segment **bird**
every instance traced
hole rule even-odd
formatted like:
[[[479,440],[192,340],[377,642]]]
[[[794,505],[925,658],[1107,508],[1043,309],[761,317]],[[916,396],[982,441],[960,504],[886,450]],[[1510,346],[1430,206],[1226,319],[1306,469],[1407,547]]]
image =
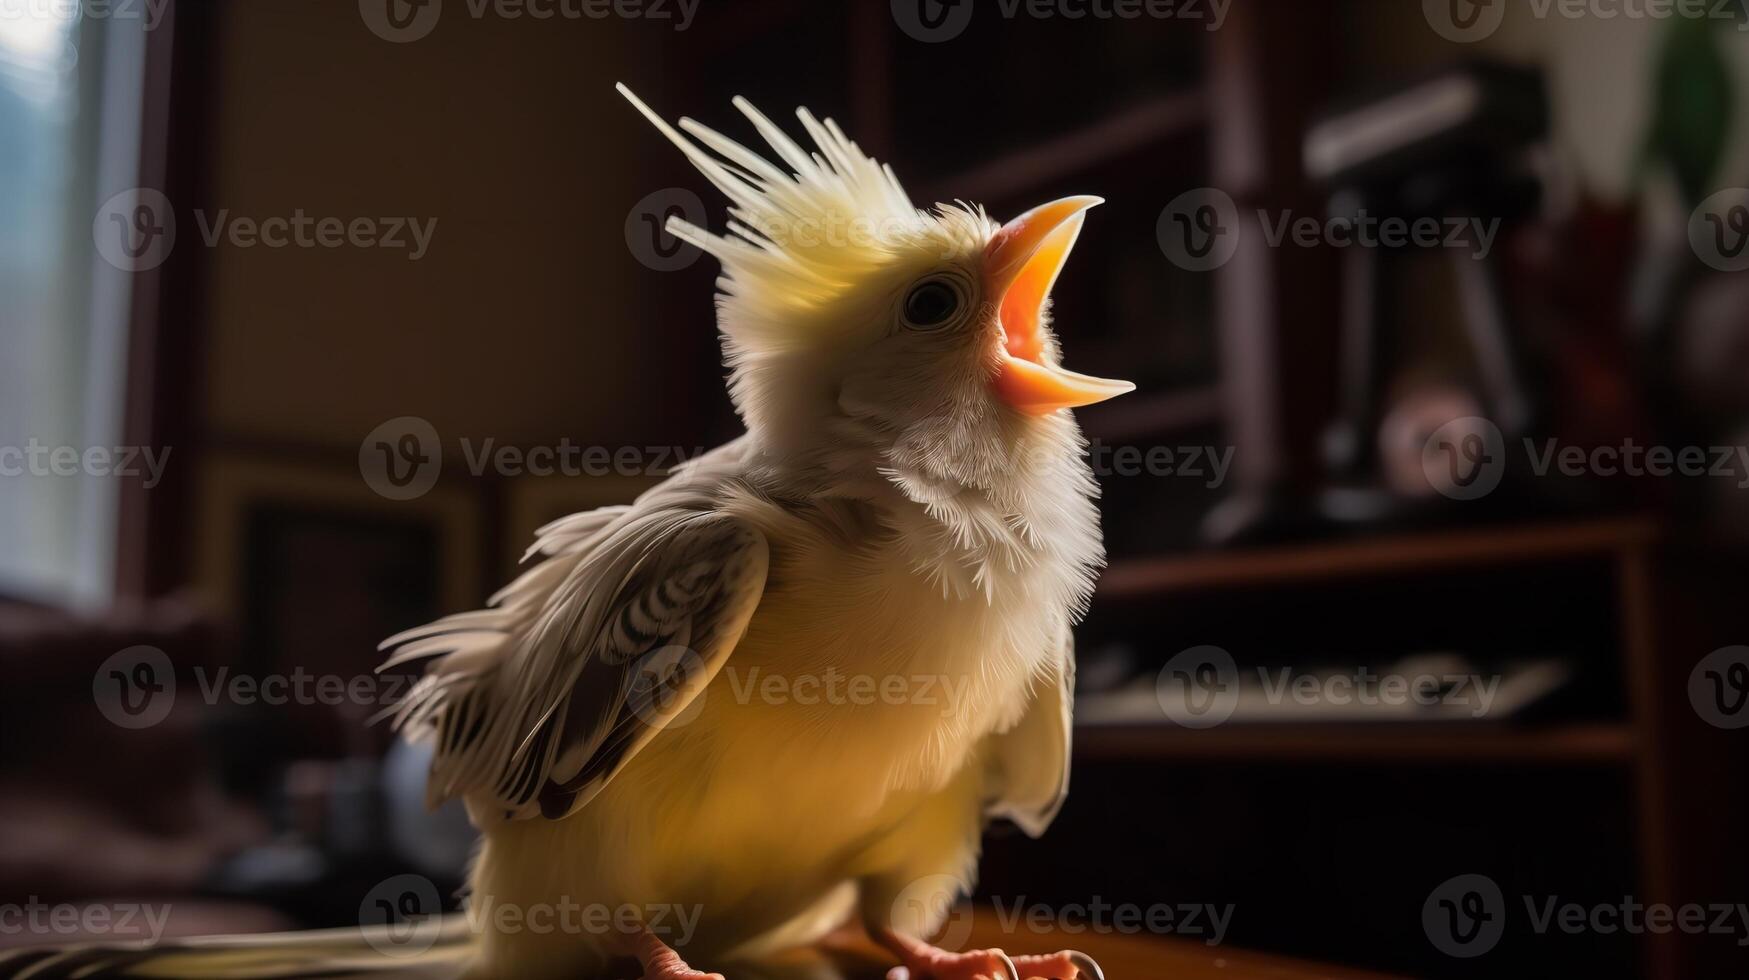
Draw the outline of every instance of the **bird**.
[[[524,571],[478,610],[456,613],[384,640],[384,670],[422,663],[424,673],[391,715],[401,734],[431,750],[428,803],[460,799],[481,836],[466,890],[469,907],[550,908],[564,900],[610,908],[696,910],[685,936],[657,928],[653,914],[603,930],[470,929],[463,952],[439,943],[469,978],[591,978],[633,963],[646,980],[722,980],[717,970],[813,943],[855,921],[898,962],[891,980],[1018,980],[1099,976],[1097,963],[1074,951],[1030,955],[938,949],[927,942],[975,883],[981,838],[992,820],[1043,835],[1068,793],[1074,663],[1072,627],[1087,608],[1104,556],[1094,476],[1073,410],[1123,394],[1135,386],[1064,369],[1049,295],[1098,197],[1062,197],[1000,223],[965,201],[916,207],[892,170],[864,153],[834,122],[797,109],[808,148],[741,97],[732,102],[766,146],[762,152],[685,117],[672,125],[621,84],[617,90],[728,202],[720,233],[672,215],[664,230],[719,262],[715,316],[742,436],[680,466],[633,502],[567,516],[538,530]]]

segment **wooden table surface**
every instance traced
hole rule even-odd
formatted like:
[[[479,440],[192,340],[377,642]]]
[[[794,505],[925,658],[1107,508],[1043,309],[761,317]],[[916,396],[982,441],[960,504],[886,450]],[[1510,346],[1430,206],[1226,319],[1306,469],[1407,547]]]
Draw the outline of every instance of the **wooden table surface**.
[[[1003,932],[992,909],[974,912],[972,930],[963,949],[994,947],[1013,953],[1046,953],[1069,947],[1090,954],[1100,963],[1108,980],[1390,980],[1383,974],[1329,966],[1165,936],[1083,932],[1072,934],[1045,931]],[[796,972],[778,966],[768,980],[789,980],[790,976],[818,980],[883,980],[892,959],[860,938],[843,942],[824,970],[819,959],[792,964]],[[727,972],[728,980],[767,980],[765,976],[744,978],[733,969]]]
[[[1083,951],[1099,961],[1108,980],[1390,980],[1386,975],[1326,966],[1164,936],[1080,932],[1072,934],[1046,929],[1003,930],[994,909],[971,912],[972,928],[961,949],[1001,948],[1013,954],[1048,953],[1067,948]],[[693,966],[722,973],[730,980],[883,980],[894,961],[855,930],[834,935],[818,949],[799,951],[759,965],[695,962]],[[394,980],[457,980],[461,970],[461,960],[392,972]],[[341,971],[324,976],[361,980],[385,976],[378,972],[348,973]],[[93,947],[138,949],[137,945],[97,943]],[[265,975],[252,972],[216,974],[228,977]],[[457,919],[457,928],[467,928]]]

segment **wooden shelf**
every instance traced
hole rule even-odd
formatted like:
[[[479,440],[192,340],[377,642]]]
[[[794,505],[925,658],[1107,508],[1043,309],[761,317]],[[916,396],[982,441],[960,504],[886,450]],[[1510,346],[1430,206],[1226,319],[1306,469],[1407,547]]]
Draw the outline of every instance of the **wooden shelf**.
[[[1075,729],[1075,753],[1081,761],[1215,761],[1367,763],[1372,762],[1566,764],[1628,764],[1634,759],[1635,741],[1631,727],[1622,723],[1590,723],[1518,728],[1491,724],[1380,724],[1368,725],[1251,724],[1192,730],[1166,724],[1084,725]]]
[[[988,203],[1002,201],[1058,179],[1081,173],[1155,142],[1198,131],[1207,121],[1207,102],[1201,89],[1157,96],[1119,110],[1080,129],[1000,155],[974,169],[931,183],[917,203],[962,198]]]
[[[1220,588],[1270,585],[1552,561],[1618,553],[1647,545],[1656,535],[1656,524],[1644,519],[1626,518],[1567,524],[1505,525],[1264,549],[1244,549],[1215,553],[1115,561],[1101,576],[1097,596],[1105,600],[1135,599]]]

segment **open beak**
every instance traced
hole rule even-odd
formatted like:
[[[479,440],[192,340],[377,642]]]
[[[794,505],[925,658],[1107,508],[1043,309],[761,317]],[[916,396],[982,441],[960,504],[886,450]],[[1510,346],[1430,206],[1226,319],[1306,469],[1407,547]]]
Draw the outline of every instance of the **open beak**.
[[[1005,340],[1001,366],[993,382],[997,395],[1017,410],[1036,415],[1097,403],[1135,389],[1130,382],[1090,377],[1041,362],[1044,343],[1041,318],[1045,301],[1080,232],[1086,211],[1103,200],[1090,195],[1064,198],[1033,209],[1009,222],[993,236],[985,251],[986,295],[996,299]]]

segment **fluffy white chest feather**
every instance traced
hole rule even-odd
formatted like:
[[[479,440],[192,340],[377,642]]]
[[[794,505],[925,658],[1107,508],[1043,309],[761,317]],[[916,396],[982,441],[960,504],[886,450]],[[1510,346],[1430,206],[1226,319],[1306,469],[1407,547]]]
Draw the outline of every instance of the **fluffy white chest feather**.
[[[1062,613],[1007,601],[1031,590],[1003,588],[994,601],[981,594],[952,596],[917,571],[893,542],[851,553],[802,519],[773,514],[765,529],[774,553],[767,587],[745,635],[712,683],[587,809],[616,809],[623,791],[636,793],[644,775],[665,795],[689,789],[668,776],[678,769],[706,776],[690,787],[702,794],[695,812],[710,825],[691,829],[689,837],[736,837],[744,847],[765,836],[786,850],[797,841],[773,823],[774,810],[848,841],[872,831],[896,794],[937,790],[967,763],[981,737],[1014,725],[1041,667],[1055,652],[1036,640],[1060,625]],[[686,823],[688,808],[664,807],[659,811]],[[713,768],[736,774],[734,779],[715,783],[707,777]]]

